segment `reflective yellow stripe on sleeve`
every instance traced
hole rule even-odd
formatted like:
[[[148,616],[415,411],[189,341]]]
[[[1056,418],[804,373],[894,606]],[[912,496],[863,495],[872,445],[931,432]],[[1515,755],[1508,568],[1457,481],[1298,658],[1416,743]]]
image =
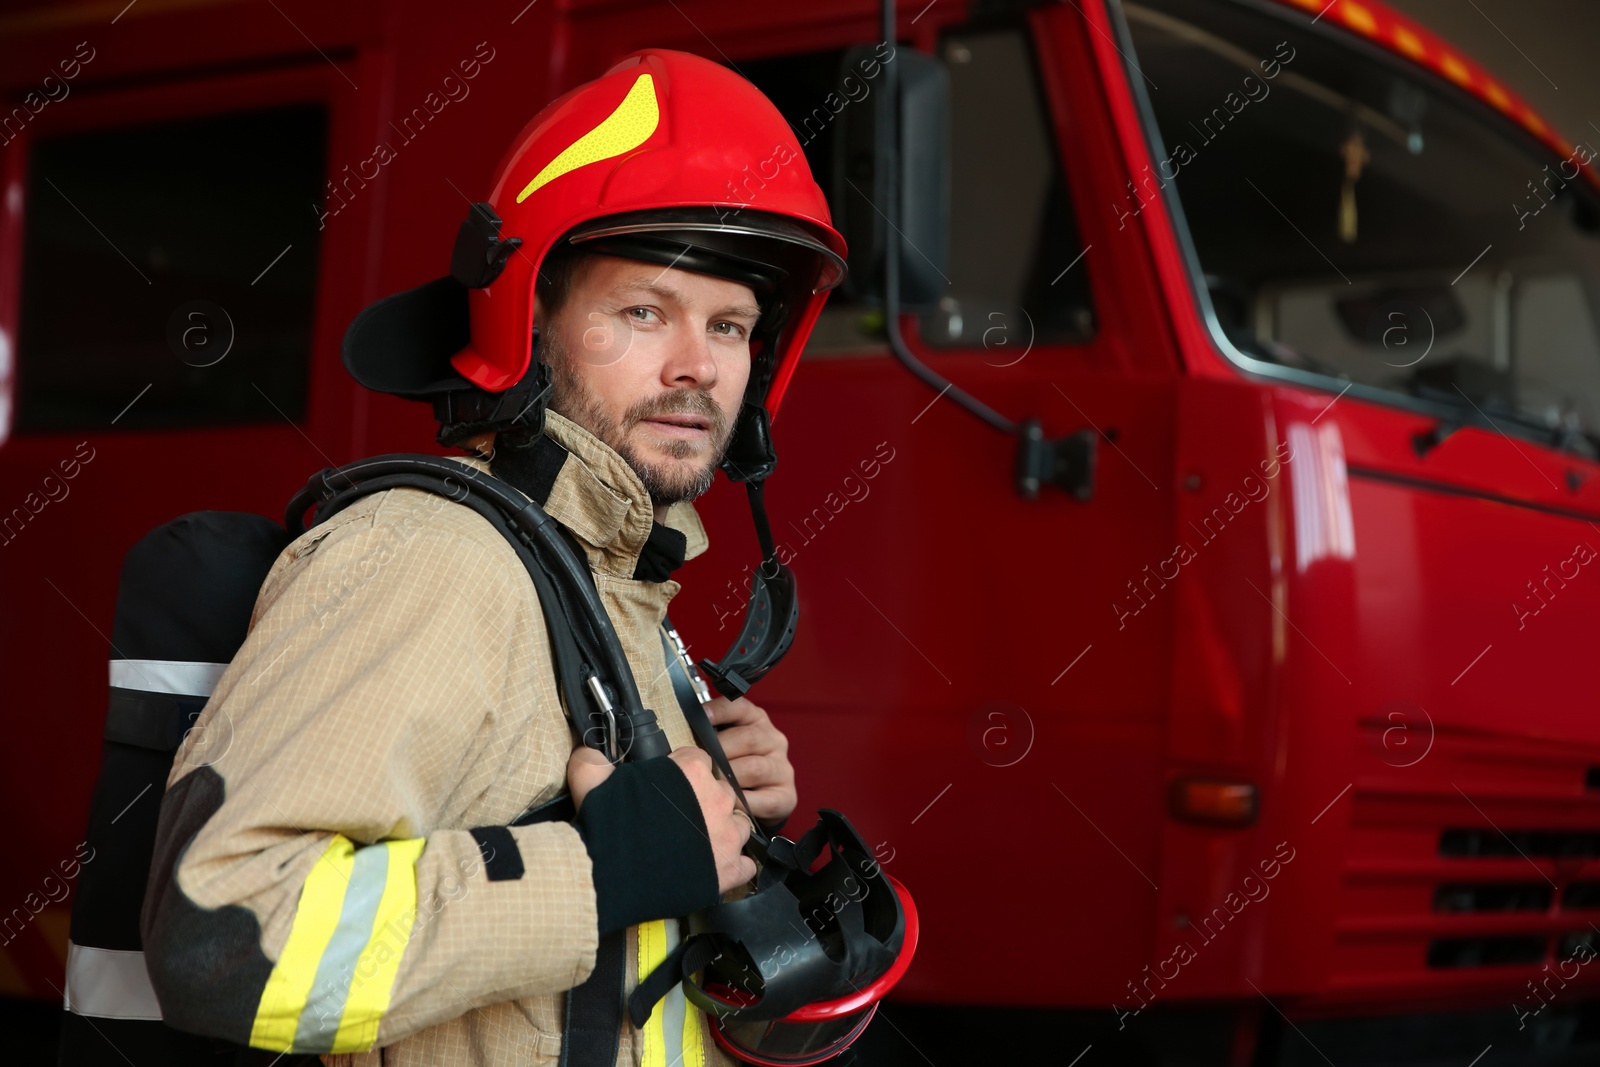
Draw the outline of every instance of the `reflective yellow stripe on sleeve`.
[[[353,867],[354,845],[345,837],[336,835],[306,878],[288,938],[264,988],[249,1040],[252,1046],[281,1052],[291,1050],[299,1021],[316,974],[317,966],[336,928]]]
[[[349,839],[336,834],[305,880],[288,938],[266,983],[252,1029],[250,1045],[271,1050],[316,1053],[364,1051],[376,1041],[379,1023],[389,1004],[400,961],[416,918],[416,863],[426,842],[422,839],[384,842],[357,849]]]
[[[703,1014],[684,997],[681,983],[673,986],[662,999],[653,1006],[650,1016],[640,1033],[641,1067],[704,1067]],[[638,926],[638,973],[641,979],[649,975],[678,947],[681,935],[679,920],[656,920]]]
[[[370,936],[356,964],[346,1006],[331,1052],[361,1051],[371,1048],[378,1036],[378,1024],[388,1010],[401,958],[415,923],[417,897],[415,867],[426,841],[420,838],[383,843],[388,855],[386,884],[371,926]]]
[[[704,1028],[708,1023],[703,1012],[685,998],[686,1006],[682,1037],[682,1067],[705,1067]],[[676,993],[682,997],[681,985]]]
[[[637,926],[638,946],[638,974],[641,980],[661,964],[668,952],[666,920],[654,920]],[[664,1004],[658,1001],[641,1031],[641,1067],[667,1067],[664,1030]]]

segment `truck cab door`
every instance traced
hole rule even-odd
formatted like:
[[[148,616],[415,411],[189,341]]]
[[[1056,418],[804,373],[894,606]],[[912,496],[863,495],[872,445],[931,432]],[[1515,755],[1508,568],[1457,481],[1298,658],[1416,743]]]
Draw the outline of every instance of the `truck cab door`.
[[[1545,965],[1555,966],[1595,936],[1583,912],[1596,871],[1589,842],[1600,823],[1600,740],[1587,666],[1600,633],[1600,583],[1591,572],[1600,542],[1600,208],[1590,146],[1563,143],[1489,75],[1422,29],[1386,12],[1340,3],[1323,19],[1296,6],[1195,0],[1127,0],[1114,6],[1127,50],[1127,85],[1146,122],[1148,156],[1126,206],[1158,247],[1189,374],[1177,462],[1196,476],[1229,477],[1255,452],[1287,448],[1276,511],[1263,507],[1236,540],[1242,555],[1206,554],[1193,573],[1200,604],[1222,624],[1214,644],[1240,695],[1234,709],[1197,700],[1170,753],[1174,770],[1213,766],[1262,781],[1262,817],[1232,871],[1239,876],[1282,839],[1304,856],[1252,913],[1248,949],[1209,950],[1193,970],[1215,990],[1277,992],[1324,1003],[1502,1005]],[[1213,903],[1197,880],[1164,901],[1174,922]],[[1218,832],[1182,828],[1168,855],[1203,856]]]

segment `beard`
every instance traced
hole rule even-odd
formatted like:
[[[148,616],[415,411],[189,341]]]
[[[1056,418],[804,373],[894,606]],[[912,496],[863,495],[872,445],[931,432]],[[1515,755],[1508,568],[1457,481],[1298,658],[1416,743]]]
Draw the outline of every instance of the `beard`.
[[[698,498],[711,488],[716,470],[731,441],[733,425],[706,389],[681,389],[634,403],[618,419],[612,417],[581,375],[573,370],[571,354],[560,345],[553,330],[541,335],[539,356],[551,367],[551,393],[548,407],[586,429],[618,453],[639,478],[654,505],[665,506]],[[656,464],[643,457],[627,436],[642,421],[666,415],[693,415],[707,419],[711,453],[700,465]],[[668,437],[657,447],[675,460],[690,460],[706,451],[702,442]]]

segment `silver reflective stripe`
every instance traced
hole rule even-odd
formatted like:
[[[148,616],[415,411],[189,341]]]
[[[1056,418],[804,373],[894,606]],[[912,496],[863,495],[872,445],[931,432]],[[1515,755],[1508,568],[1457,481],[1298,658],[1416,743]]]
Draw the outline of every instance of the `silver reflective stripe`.
[[[664,1050],[668,1067],[679,1067],[683,1061],[683,1032],[685,1001],[681,983],[676,983],[662,1000]],[[664,924],[666,932],[666,951],[669,956],[678,948],[680,941],[679,920],[669,918]]]
[[[357,849],[337,925],[322,955],[297,1026],[294,1044],[295,1050],[331,1052],[345,1010],[357,964],[373,935],[377,913],[387,884],[390,849],[381,844]]]
[[[110,685],[114,687],[177,695],[210,696],[228,663],[219,663],[165,660],[113,659],[110,663]]]
[[[162,1014],[146,970],[144,956],[140,951],[109,950],[82,946],[69,942],[65,987],[65,1008],[75,1014],[100,1018],[150,1020],[161,1020]]]

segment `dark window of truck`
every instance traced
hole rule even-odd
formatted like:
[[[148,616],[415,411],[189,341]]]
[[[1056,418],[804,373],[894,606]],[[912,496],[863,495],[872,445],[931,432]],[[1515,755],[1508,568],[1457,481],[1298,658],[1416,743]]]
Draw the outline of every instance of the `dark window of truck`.
[[[1176,192],[1186,218],[1224,352],[1354,383],[1478,411],[1539,440],[1592,455],[1600,428],[1600,248],[1596,200],[1577,169],[1594,151],[1584,143],[1565,161],[1487,107],[1402,61],[1377,58],[1342,31],[1204,0],[1131,0],[1123,5],[1140,72],[1157,87],[1146,92],[1163,142],[1155,164],[1119,209],[1137,214],[1151,198]]]
[[[305,415],[326,139],[326,114],[320,105],[305,105],[39,137],[31,144],[24,217],[16,417],[19,432],[177,428],[302,419]]]
[[[923,314],[918,328],[925,343],[941,347],[978,347],[995,340],[997,328],[1019,346],[1030,333],[1037,344],[1083,343],[1093,334],[1094,320],[1087,272],[1078,257],[1083,250],[1030,45],[1020,28],[954,32],[941,39],[938,55],[950,72],[952,101],[949,284],[937,307]],[[814,177],[827,189],[833,169],[835,123],[826,122],[829,94],[837,107],[872,107],[876,84],[858,72],[846,83],[842,51],[832,51],[741,63],[739,69],[770,97],[795,129]],[[856,350],[882,346],[882,308],[846,300],[835,292],[817,325],[807,351]]]

